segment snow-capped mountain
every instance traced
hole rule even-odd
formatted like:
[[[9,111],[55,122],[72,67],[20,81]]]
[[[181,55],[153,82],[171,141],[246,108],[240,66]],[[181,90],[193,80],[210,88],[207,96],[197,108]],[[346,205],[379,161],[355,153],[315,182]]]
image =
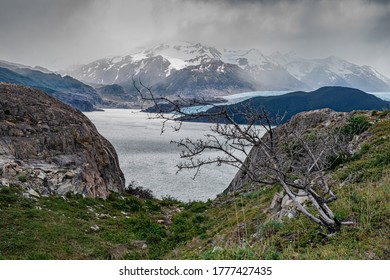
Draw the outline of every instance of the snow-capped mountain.
[[[156,83],[172,74],[172,71],[177,71],[190,66],[195,66],[219,59],[221,55],[216,49],[203,46],[199,44],[194,45],[183,41],[181,44],[161,44],[151,48],[137,51],[125,56],[117,56],[101,59],[88,64],[73,68],[69,73],[84,81],[97,84],[111,84],[116,83],[120,84],[126,82],[134,76],[141,76]]]
[[[302,90],[315,89],[323,86],[334,85],[354,87],[367,91],[385,91],[390,90],[390,80],[369,66],[359,66],[335,57],[330,57],[323,59],[303,59],[292,53],[283,54],[276,52],[268,56],[256,49],[244,50],[219,50],[215,48],[187,42],[175,42],[167,44],[162,44],[148,48],[138,49],[127,55],[104,58],[85,65],[78,66],[63,72],[88,83],[103,85],[118,84],[131,91],[133,80],[141,80],[143,84],[148,85],[155,92],[162,95],[175,95],[179,94],[188,96],[209,95],[225,95],[231,93],[259,90]]]
[[[286,59],[284,64],[279,64],[283,67],[292,75],[297,79],[303,82],[313,88],[318,88],[324,86],[344,86],[357,88],[366,91],[384,91],[389,90],[390,80],[378,72],[373,68],[369,66],[359,66],[336,57],[332,56],[324,59],[306,59],[300,58]]]

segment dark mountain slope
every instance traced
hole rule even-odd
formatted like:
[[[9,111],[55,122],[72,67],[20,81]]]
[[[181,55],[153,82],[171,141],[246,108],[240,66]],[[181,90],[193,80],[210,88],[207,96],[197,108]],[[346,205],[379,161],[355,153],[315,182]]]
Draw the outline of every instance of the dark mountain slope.
[[[226,106],[214,107],[208,110],[207,113],[214,113],[226,108],[235,121],[243,124],[247,122],[246,115],[250,112],[260,112],[262,108],[266,109],[270,114],[271,118],[284,115],[283,122],[287,121],[294,115],[300,112],[325,108],[329,108],[341,112],[349,112],[355,110],[381,110],[390,108],[390,102],[381,99],[357,89],[342,87],[324,87],[312,92],[304,92],[300,91],[278,96],[260,97],[252,98],[236,104]],[[212,118],[214,119],[201,118],[196,121],[224,122],[223,118]]]
[[[86,85],[75,79],[68,76],[62,77],[61,75],[52,73],[45,73],[38,71],[25,68],[16,68],[12,70],[6,68],[0,67],[0,82],[4,82],[28,86],[44,91],[54,97],[82,111],[89,111],[94,110],[95,105],[101,103],[101,98],[92,87]]]

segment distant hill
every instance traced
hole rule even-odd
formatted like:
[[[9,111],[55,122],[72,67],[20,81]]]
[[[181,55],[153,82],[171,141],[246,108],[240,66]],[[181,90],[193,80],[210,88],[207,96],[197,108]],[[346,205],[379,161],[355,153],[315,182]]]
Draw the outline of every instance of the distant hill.
[[[377,110],[390,109],[390,102],[381,99],[373,95],[369,94],[357,89],[344,87],[323,87],[319,89],[311,92],[299,91],[277,96],[261,97],[255,97],[236,104],[223,106],[214,107],[208,110],[207,113],[216,113],[222,110],[226,109],[236,122],[243,124],[247,122],[247,117],[248,112],[260,112],[262,108],[266,109],[272,119],[284,115],[282,122],[286,122],[294,115],[301,112],[325,108],[329,108],[341,112],[349,112],[355,110]],[[196,120],[203,122],[226,122],[220,117],[203,117]]]
[[[107,99],[112,100],[125,102],[132,101],[138,101],[139,95],[137,94],[128,93],[125,88],[117,84],[111,84],[113,85],[108,85],[97,87],[95,89],[100,96]]]
[[[95,106],[96,105],[101,103],[101,98],[93,88],[69,76],[62,76],[58,74],[38,71],[28,68],[19,68],[21,65],[0,61],[0,82],[4,82],[33,87],[37,89],[41,90],[62,101],[82,111],[89,111],[94,110]]]
[[[20,64],[12,62],[1,60],[0,61],[0,67],[6,68],[12,70],[20,69],[22,68],[39,71],[45,73],[52,73],[54,72],[49,70],[49,69],[39,66],[34,66],[34,67],[27,65]]]

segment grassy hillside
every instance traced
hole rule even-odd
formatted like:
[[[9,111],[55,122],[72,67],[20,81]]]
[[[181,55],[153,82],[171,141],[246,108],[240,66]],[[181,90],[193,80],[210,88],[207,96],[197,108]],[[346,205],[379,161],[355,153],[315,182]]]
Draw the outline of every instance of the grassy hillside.
[[[204,202],[181,203],[169,197],[164,199],[142,199],[126,194],[122,196],[114,194],[106,200],[86,198],[70,195],[63,197],[26,197],[25,191],[16,185],[0,187],[0,258],[5,259],[390,259],[390,111],[378,112],[357,112],[370,123],[368,137],[355,156],[340,163],[328,172],[332,178],[332,188],[339,199],[330,205],[340,220],[355,222],[350,226],[343,226],[340,233],[324,238],[322,229],[301,214],[297,218],[280,221],[272,220],[268,209],[274,196],[281,189],[276,185],[271,187],[251,186],[245,191],[220,197],[214,201]]]

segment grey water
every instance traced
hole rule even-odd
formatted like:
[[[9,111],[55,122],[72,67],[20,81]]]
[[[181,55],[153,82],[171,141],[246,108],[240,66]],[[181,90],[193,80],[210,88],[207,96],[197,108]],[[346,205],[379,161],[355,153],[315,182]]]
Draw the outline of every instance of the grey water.
[[[99,132],[112,143],[117,152],[121,168],[125,176],[127,185],[134,180],[138,185],[151,190],[156,197],[165,197],[170,196],[183,201],[192,201],[199,200],[204,201],[214,198],[225,190],[238,170],[231,166],[205,166],[193,180],[195,170],[177,172],[177,165],[180,161],[180,150],[176,145],[169,143],[173,140],[178,141],[185,138],[196,140],[210,133],[210,124],[202,123],[183,123],[180,131],[176,132],[168,125],[166,131],[161,135],[162,121],[157,119],[150,119],[151,115],[136,110],[120,109],[105,109],[105,112],[89,112],[85,114],[95,125]],[[209,152],[203,155],[210,158],[217,156],[218,152]]]

